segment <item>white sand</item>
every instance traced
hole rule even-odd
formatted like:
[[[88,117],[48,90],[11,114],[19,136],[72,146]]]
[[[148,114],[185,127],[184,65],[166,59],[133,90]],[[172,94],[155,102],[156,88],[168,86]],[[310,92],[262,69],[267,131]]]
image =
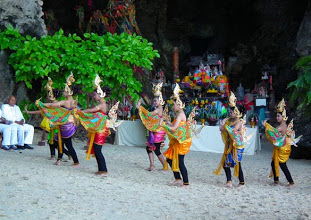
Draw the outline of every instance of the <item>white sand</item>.
[[[25,150],[21,153],[0,151],[0,219],[311,219],[311,161],[301,160],[288,160],[288,166],[296,183],[295,187],[290,189],[286,187],[286,179],[281,171],[280,181],[284,184],[280,186],[271,186],[272,180],[267,177],[270,170],[270,159],[272,150],[269,144],[263,144],[263,150],[255,156],[244,156],[242,163],[246,184],[244,188],[238,188],[228,189],[223,187],[225,180],[224,171],[220,176],[216,176],[211,173],[217,167],[222,154],[191,152],[184,158],[188,170],[191,189],[185,189],[166,185],[174,179],[171,172],[164,173],[157,170],[161,169],[160,162],[156,160],[157,171],[153,172],[144,171],[148,166],[148,158],[144,147],[133,147],[117,146],[106,144],[103,150],[107,163],[109,174],[108,178],[95,176],[93,172],[97,171],[97,165],[94,157],[89,161],[85,161],[84,143],[75,140],[74,145],[78,154],[81,164],[80,168],[71,167],[72,162],[63,163],[58,167],[48,160],[49,156],[49,148],[34,145],[35,150]],[[36,132],[35,144],[41,133]],[[238,181],[235,177],[233,185],[237,185]]]

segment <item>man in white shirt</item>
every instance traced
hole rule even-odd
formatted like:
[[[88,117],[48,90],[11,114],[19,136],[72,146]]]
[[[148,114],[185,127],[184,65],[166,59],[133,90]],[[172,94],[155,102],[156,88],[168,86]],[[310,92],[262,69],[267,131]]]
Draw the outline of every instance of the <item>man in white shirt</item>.
[[[3,137],[2,144],[2,149],[7,150],[12,150],[10,149],[17,150],[19,149],[15,146],[17,143],[17,127],[10,126],[6,124],[1,120],[0,123],[0,132],[1,132]],[[0,118],[2,118],[2,112],[0,109]]]
[[[25,122],[25,121],[20,109],[16,104],[16,100],[15,96],[11,95],[8,100],[8,104],[3,104],[1,108],[2,112],[2,116],[5,120],[6,124],[10,124],[10,126],[18,128],[17,129],[17,147],[20,149],[32,149],[34,148],[28,145],[33,143],[34,127],[31,125],[23,123]]]

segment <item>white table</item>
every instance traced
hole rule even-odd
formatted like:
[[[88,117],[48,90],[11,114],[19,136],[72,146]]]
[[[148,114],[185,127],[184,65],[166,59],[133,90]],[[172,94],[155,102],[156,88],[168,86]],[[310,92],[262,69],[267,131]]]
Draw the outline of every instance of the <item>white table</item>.
[[[114,144],[116,145],[135,146],[146,146],[146,138],[147,134],[148,134],[146,129],[140,120],[133,121],[129,121],[125,120],[125,122],[124,120],[120,126],[119,125],[116,132]]]
[[[135,121],[125,121],[119,126],[115,136],[115,140],[114,144],[118,145],[133,146],[146,146],[146,140],[147,130],[139,119]],[[197,137],[199,138],[193,137],[191,146],[190,150],[206,152],[223,153],[224,147],[221,136],[218,126],[205,126]],[[261,150],[260,136],[258,127],[257,126],[253,128],[248,127],[247,131],[249,136],[249,134],[253,133],[253,136],[249,142],[245,147],[244,154],[249,155],[253,155],[257,152]],[[166,138],[165,142],[167,147],[168,142],[168,138]],[[201,127],[197,124],[197,128]]]

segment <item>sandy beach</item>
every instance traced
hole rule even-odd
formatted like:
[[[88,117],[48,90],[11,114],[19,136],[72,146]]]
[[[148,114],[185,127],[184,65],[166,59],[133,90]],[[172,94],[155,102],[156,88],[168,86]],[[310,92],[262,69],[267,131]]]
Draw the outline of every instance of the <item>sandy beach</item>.
[[[217,166],[221,158],[221,154],[197,152],[191,152],[185,156],[185,163],[188,170],[191,189],[184,189],[167,185],[173,180],[172,172],[161,172],[160,162],[156,160],[156,171],[150,173],[144,169],[149,165],[147,154],[144,147],[132,146],[119,146],[106,144],[103,149],[109,173],[108,177],[100,177],[93,174],[97,169],[95,157],[86,162],[83,147],[85,143],[74,139],[74,145],[80,161],[80,168],[71,167],[72,161],[64,162],[59,166],[55,166],[49,159],[49,147],[36,146],[42,131],[36,131],[34,143],[34,150],[26,150],[15,152],[0,151],[0,187],[0,219],[227,219],[311,219],[311,161],[305,160],[289,160],[287,164],[296,184],[295,188],[286,188],[287,183],[284,175],[281,171],[280,181],[282,185],[275,187],[269,177],[272,148],[266,141],[262,140],[262,152],[253,156],[244,156],[242,163],[246,184],[244,188],[235,188],[239,181],[234,177],[234,188],[230,189],[224,188],[225,178],[224,172],[219,176],[215,176],[212,172]]]

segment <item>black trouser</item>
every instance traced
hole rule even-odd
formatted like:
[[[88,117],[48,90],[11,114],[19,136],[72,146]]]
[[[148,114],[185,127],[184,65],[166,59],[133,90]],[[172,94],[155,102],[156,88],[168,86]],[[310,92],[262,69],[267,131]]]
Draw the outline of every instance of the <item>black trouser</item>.
[[[94,143],[93,145],[94,149],[94,152],[98,166],[98,171],[103,171],[107,172],[107,169],[105,159],[103,154],[102,153],[102,145],[98,145]]]
[[[286,162],[284,163],[279,163],[279,165],[281,168],[286,177],[287,181],[291,184],[294,183],[294,182],[289,171],[287,167]],[[276,177],[276,173],[273,159],[271,163],[271,164],[274,180],[276,182],[280,181],[279,180],[279,177]]]
[[[77,155],[74,148],[73,149],[72,143],[72,139],[70,138],[63,138],[62,141],[62,148],[64,149],[63,145],[64,143],[67,148],[69,152],[69,153],[73,160],[75,164],[78,164],[79,163]],[[59,152],[61,151],[58,151],[58,159],[62,159],[63,155],[64,154]],[[58,142],[55,141],[55,142],[58,146]]]
[[[238,162],[239,166],[239,178],[238,176],[240,183],[240,184],[244,184],[244,177],[241,165],[241,162]],[[227,181],[232,181],[231,172],[230,167],[225,167],[225,166],[223,167],[226,175]]]
[[[160,156],[161,154],[160,149],[161,143],[154,143],[154,144],[156,148],[154,151],[157,156]],[[147,145],[146,150],[148,154],[153,152],[149,150],[149,145],[148,147]]]
[[[182,179],[181,178],[180,174],[181,172],[182,178],[184,185],[188,185],[189,183],[187,170],[184,163],[184,159],[185,155],[178,155],[179,163],[179,168],[180,172],[174,172],[173,173],[176,180],[178,179]],[[168,164],[169,162],[170,167],[172,167],[172,161],[171,159],[167,159]]]
[[[55,145],[55,141],[54,144],[49,144],[50,150],[50,152],[51,156],[55,156],[55,149],[59,148],[58,147],[58,143],[57,141]],[[63,147],[63,153],[65,153],[69,158],[70,155],[67,149]]]

